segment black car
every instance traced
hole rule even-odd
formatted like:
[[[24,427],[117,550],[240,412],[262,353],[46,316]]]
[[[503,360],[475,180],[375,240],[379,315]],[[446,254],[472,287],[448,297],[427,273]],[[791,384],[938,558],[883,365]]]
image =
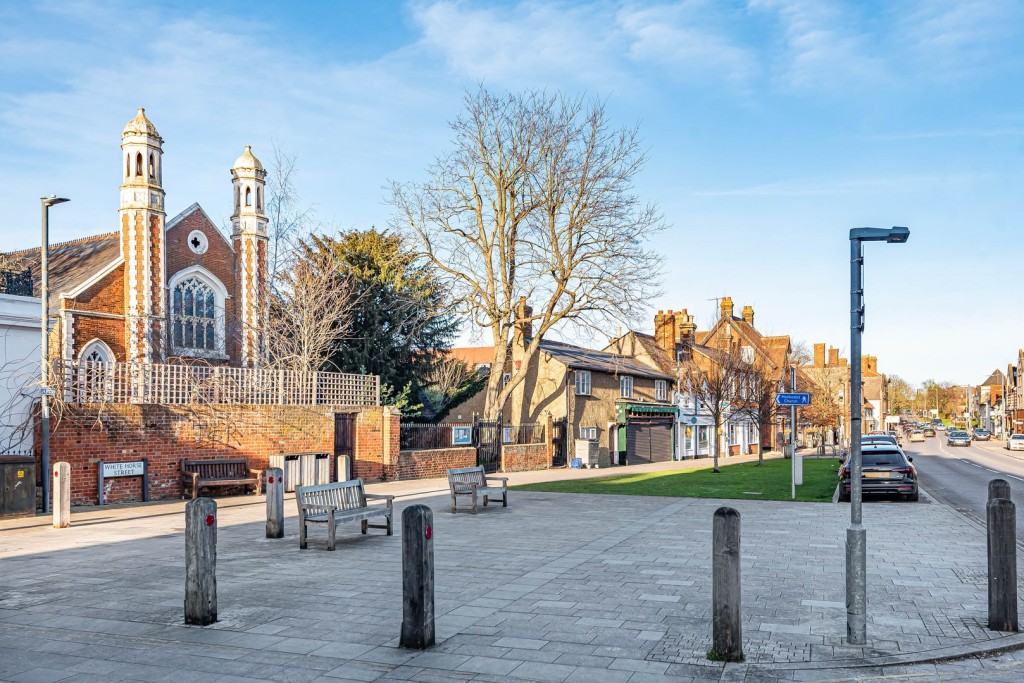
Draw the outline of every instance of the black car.
[[[973,439],[980,441],[986,441],[991,440],[991,433],[989,430],[982,428],[975,428],[973,431]]]
[[[919,494],[917,470],[911,463],[911,458],[905,455],[901,449],[888,445],[862,445],[862,491],[865,495],[872,494],[899,494],[906,500],[919,501]],[[851,486],[850,462],[846,461],[840,471],[839,478],[839,500],[845,502],[850,500]]]

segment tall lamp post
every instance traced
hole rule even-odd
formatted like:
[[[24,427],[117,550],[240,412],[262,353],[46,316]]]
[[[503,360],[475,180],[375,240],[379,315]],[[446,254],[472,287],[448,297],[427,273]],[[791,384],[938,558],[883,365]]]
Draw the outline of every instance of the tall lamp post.
[[[41,365],[40,369],[42,386],[41,393],[41,469],[43,512],[50,512],[50,455],[49,451],[50,433],[49,394],[50,390],[49,375],[49,356],[48,349],[49,315],[48,298],[49,294],[48,279],[48,211],[51,206],[69,201],[69,199],[52,196],[41,198],[42,214],[41,251],[40,270],[41,322],[40,357]]]
[[[862,423],[862,336],[864,328],[864,307],[863,243],[867,241],[881,241],[891,243],[905,243],[909,237],[909,229],[905,227],[894,227],[890,229],[868,228],[851,229],[849,235],[851,250],[851,368],[850,400],[851,484],[851,522],[847,531],[846,554],[846,582],[847,638],[851,644],[866,644],[866,531],[862,523],[862,452],[861,445]]]

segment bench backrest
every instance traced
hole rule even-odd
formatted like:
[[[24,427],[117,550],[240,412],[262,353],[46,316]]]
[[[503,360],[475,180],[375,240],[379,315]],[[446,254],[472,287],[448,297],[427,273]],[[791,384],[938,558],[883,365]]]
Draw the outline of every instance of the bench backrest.
[[[367,507],[364,486],[362,479],[357,479],[351,481],[309,486],[296,487],[296,496],[300,503],[321,506],[333,506],[340,510],[347,510]]]
[[[486,477],[483,466],[476,466],[476,467],[452,469],[447,469],[448,478],[450,486],[477,484],[482,487],[486,486]]]
[[[182,472],[197,472],[202,478],[217,479],[229,479],[249,476],[249,469],[247,459],[224,459],[220,460],[182,460]]]

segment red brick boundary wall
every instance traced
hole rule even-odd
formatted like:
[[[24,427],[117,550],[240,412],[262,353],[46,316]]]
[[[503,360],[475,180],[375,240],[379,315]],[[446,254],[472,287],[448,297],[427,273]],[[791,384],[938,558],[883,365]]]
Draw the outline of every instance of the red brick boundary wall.
[[[520,445],[506,445],[502,447],[501,460],[501,472],[514,472],[545,469],[551,467],[551,457],[547,444],[522,444]]]
[[[382,477],[384,465],[398,455],[398,412],[388,407],[357,408],[338,406],[274,406],[240,405],[169,406],[146,404],[82,404],[65,406],[64,413],[52,421],[51,462],[68,461],[72,471],[72,502],[77,505],[97,504],[97,461],[110,463],[149,459],[150,500],[174,498],[182,494],[180,463],[182,459],[247,458],[250,468],[267,469],[270,454],[301,452],[334,452],[334,413],[358,411],[354,437],[355,475],[374,480]],[[142,499],[141,476],[105,479],[105,503],[138,501]]]
[[[477,455],[475,447],[459,447],[455,448],[401,451],[394,479],[403,480],[434,478],[442,478],[447,476],[447,469],[454,468],[474,467],[477,463]]]

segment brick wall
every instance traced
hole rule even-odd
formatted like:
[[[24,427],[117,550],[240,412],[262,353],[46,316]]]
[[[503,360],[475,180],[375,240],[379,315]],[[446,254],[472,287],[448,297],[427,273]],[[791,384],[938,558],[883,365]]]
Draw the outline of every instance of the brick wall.
[[[472,447],[460,447],[456,448],[400,451],[395,476],[400,480],[406,480],[432,478],[442,478],[447,476],[447,469],[454,468],[474,467],[477,463],[476,449]]]
[[[513,472],[546,469],[552,465],[547,444],[520,444],[518,445],[506,445],[502,447],[501,460],[501,472]]]
[[[399,429],[400,413],[392,407],[364,409],[356,418],[354,444],[353,478],[361,478],[369,481],[394,479],[397,473],[399,448]]]
[[[334,453],[334,413],[346,409],[327,406],[181,406],[85,404],[68,407],[59,419],[54,419],[51,440],[51,462],[68,461],[72,471],[72,500],[74,504],[95,504],[97,492],[97,461],[122,462],[148,458],[151,500],[181,496],[180,460],[247,457],[250,467],[266,469],[270,454],[312,451]],[[356,476],[361,476],[359,456],[382,463],[384,453],[372,451],[383,443],[379,438],[360,442],[360,435],[373,436],[373,425],[380,434],[384,408],[365,408],[357,420],[356,441]],[[141,500],[141,477],[107,479],[105,499],[109,503]],[[393,453],[397,454],[397,416],[395,412],[395,436]]]
[[[123,362],[125,358],[125,345],[124,340],[125,324],[123,319],[101,318],[73,314],[73,346],[71,353],[73,358],[77,358],[85,344],[96,338],[104,341],[114,354],[114,360]],[[124,267],[120,266],[111,272],[72,301],[67,301],[67,308],[74,310],[82,310],[119,315],[124,315]]]

